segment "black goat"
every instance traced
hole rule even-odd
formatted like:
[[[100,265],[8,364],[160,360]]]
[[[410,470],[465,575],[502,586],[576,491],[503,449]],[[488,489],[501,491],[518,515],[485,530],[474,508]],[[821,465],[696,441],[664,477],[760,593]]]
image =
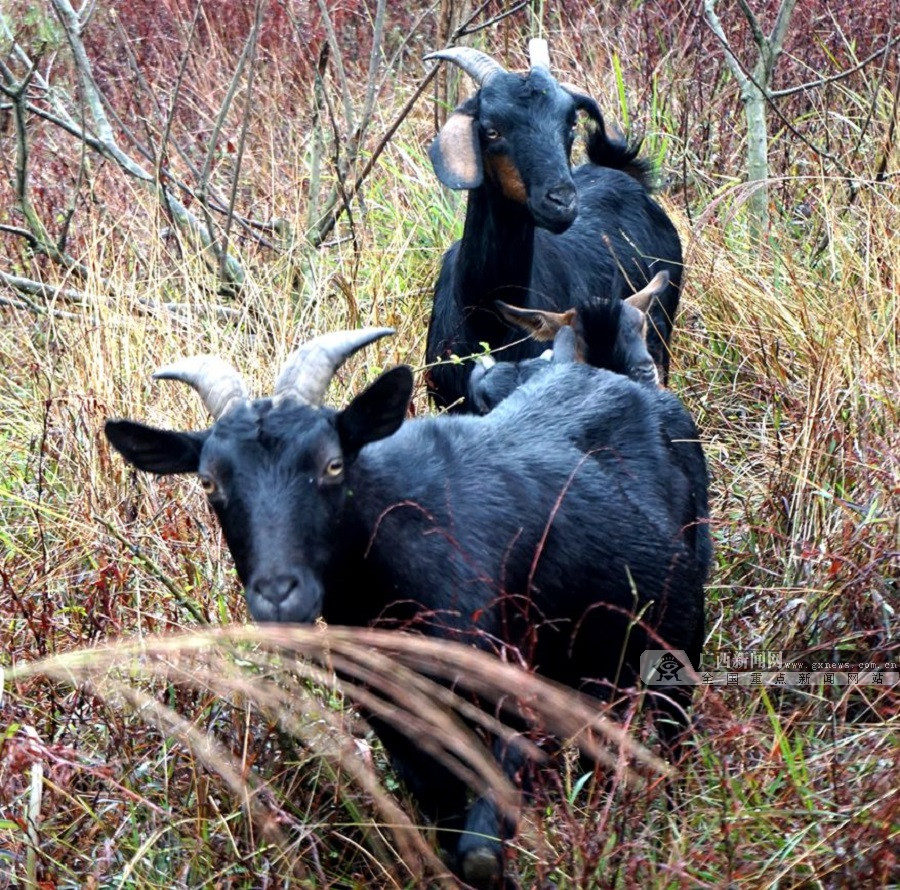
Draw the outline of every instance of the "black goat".
[[[623,300],[616,298],[600,298],[560,313],[544,310],[519,308],[500,302],[497,309],[508,322],[526,330],[539,342],[553,340],[553,348],[539,357],[513,362],[497,362],[490,356],[481,357],[471,372],[468,383],[468,401],[476,413],[484,414],[491,410],[524,382],[547,369],[546,360],[577,361],[622,374],[644,385],[658,386],[660,374],[647,349],[648,313],[653,302],[669,285],[668,273],[663,271],[656,274],[649,284],[637,293]]]
[[[679,235],[662,209],[649,195],[650,165],[637,157],[638,150],[608,136],[600,109],[594,99],[559,84],[543,64],[534,64],[527,75],[509,73],[489,56],[474,49],[456,47],[428,56],[456,63],[476,81],[480,89],[453,112],[430,147],[430,156],[437,176],[446,187],[469,190],[463,237],[446,252],[435,289],[426,347],[429,392],[437,406],[470,411],[464,400],[471,363],[446,361],[452,354],[463,358],[478,353],[485,342],[494,350],[509,345],[503,356],[514,361],[539,354],[533,342],[516,344],[494,308],[497,299],[519,307],[564,310],[579,306],[600,294],[623,298],[642,287],[660,268],[669,271],[670,283],[653,308],[647,348],[667,379],[669,363],[668,344],[678,303],[683,268]],[[572,171],[570,159],[578,110],[586,112],[596,125],[587,141],[588,162]]]
[[[245,589],[250,612],[257,621],[310,622],[322,615],[329,623],[361,626],[387,622],[439,637],[467,640],[484,649],[515,647],[541,674],[604,698],[613,682],[625,688],[635,682],[640,653],[663,640],[698,663],[704,632],[703,584],[709,561],[704,459],[689,417],[673,395],[582,364],[560,364],[521,388],[488,415],[428,418],[404,423],[414,378],[405,365],[385,372],[342,411],[319,407],[329,380],[345,357],[387,330],[326,334],[293,353],[277,379],[274,397],[251,401],[235,370],[209,357],[185,360],[155,374],[194,385],[215,419],[211,429],[193,432],[164,431],[126,420],[109,420],[104,428],[111,444],[134,466],[157,474],[196,472],[221,525]],[[466,806],[467,787],[451,771],[389,725],[372,719],[397,769],[428,817],[456,834],[441,835],[456,844],[455,868],[471,885],[490,886],[503,874],[500,839],[512,830],[487,797]],[[692,434],[687,463],[671,454],[669,427]],[[683,724],[688,687],[671,690],[670,713]],[[512,777],[521,765],[521,755],[498,747],[498,755]]]

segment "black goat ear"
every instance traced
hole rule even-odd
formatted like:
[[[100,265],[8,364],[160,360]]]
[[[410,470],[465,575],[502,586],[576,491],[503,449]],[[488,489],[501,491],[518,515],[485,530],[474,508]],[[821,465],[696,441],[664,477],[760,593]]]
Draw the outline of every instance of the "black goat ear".
[[[413,372],[408,366],[401,365],[383,373],[348,405],[337,417],[337,428],[345,458],[352,458],[367,444],[392,435],[401,426],[406,415],[413,388]]]
[[[476,120],[473,114],[458,109],[448,118],[429,148],[429,155],[435,172],[440,182],[449,188],[458,190],[478,188],[483,182],[483,168]]]
[[[569,84],[559,84],[567,92],[568,92],[575,102],[575,106],[577,110],[584,111],[597,125],[605,130],[605,122],[601,111],[597,102],[591,97],[579,91]]]
[[[184,432],[163,430],[126,420],[106,420],[104,431],[110,443],[124,458],[127,462],[139,469],[161,475],[193,472],[197,472],[201,450],[210,430],[198,432]]]

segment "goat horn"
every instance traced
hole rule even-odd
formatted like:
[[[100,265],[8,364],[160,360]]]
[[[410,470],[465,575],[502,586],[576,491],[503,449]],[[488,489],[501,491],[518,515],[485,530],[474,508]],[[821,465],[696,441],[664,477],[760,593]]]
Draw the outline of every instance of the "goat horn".
[[[340,365],[352,354],[363,347],[380,338],[395,332],[393,328],[378,328],[370,327],[359,330],[333,332],[319,336],[293,351],[286,360],[275,383],[275,395],[291,396],[303,403],[314,407],[320,405],[330,381]]]
[[[488,79],[499,73],[505,73],[505,68],[487,54],[470,47],[452,47],[425,55],[425,60],[442,60],[455,63],[473,79],[479,87],[484,86]]]
[[[236,401],[245,401],[248,397],[248,392],[244,383],[237,371],[227,362],[219,357],[208,355],[202,355],[182,359],[158,370],[153,375],[153,379],[171,379],[186,383],[196,390],[214,420],[218,420]]]
[[[546,40],[542,38],[533,38],[529,40],[529,61],[532,68],[539,67],[550,71],[550,62],[548,44]]]

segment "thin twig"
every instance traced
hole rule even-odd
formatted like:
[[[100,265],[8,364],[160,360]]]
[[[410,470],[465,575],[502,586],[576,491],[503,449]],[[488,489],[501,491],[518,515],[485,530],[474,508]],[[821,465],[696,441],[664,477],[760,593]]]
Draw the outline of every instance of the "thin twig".
[[[321,246],[333,229],[342,213],[349,208],[349,204],[356,196],[384,150],[412,109],[438,72],[440,65],[435,65],[422,77],[410,97],[389,125],[353,182],[346,190],[346,197],[345,201],[326,210],[315,226],[310,238],[311,243],[317,247]],[[461,36],[474,32],[468,29],[476,17],[488,6],[490,2],[484,2],[455,30],[448,41],[448,45],[453,45]],[[528,5],[523,2],[493,18],[490,23],[495,23]]]
[[[900,34],[888,41],[885,46],[874,52],[852,67],[837,74],[802,84],[798,86],[769,92],[769,96],[773,99],[779,99],[789,97],[801,92],[820,88],[842,80],[857,72],[879,57],[883,55],[900,42]]]
[[[331,52],[340,86],[340,90],[344,105],[345,123],[348,132],[351,132],[355,124],[350,87],[343,64],[341,48],[334,29],[327,3],[323,0],[318,0],[319,9],[328,42],[331,47]]]
[[[82,91],[98,135],[99,151],[116,162],[124,171],[155,192],[157,199],[163,204],[167,201],[177,223],[191,233],[204,247],[218,257],[218,247],[213,232],[206,226],[181,202],[169,191],[164,199],[160,193],[165,187],[157,181],[155,176],[144,169],[118,146],[102,97],[94,80],[89,59],[81,38],[83,24],[73,9],[69,0],[50,0],[65,31],[80,80]],[[228,256],[224,261],[229,281],[239,286],[243,282],[244,272],[239,262],[233,257]],[[72,123],[73,128],[77,133],[79,128]]]
[[[461,37],[471,35],[487,29],[531,5],[529,0],[523,0],[508,9],[474,26],[465,25],[460,27],[455,33],[451,41],[455,41]],[[484,2],[470,18],[469,22],[488,6],[491,2]]]
[[[178,605],[185,609],[194,619],[199,624],[207,627],[210,623],[194,604],[184,597],[176,585],[151,557],[146,555],[139,546],[131,541],[123,535],[106,519],[98,514],[94,514],[93,519],[105,528],[115,539],[129,550],[134,558],[142,562],[163,584],[172,595]]]
[[[220,281],[228,282],[225,265],[229,254],[229,241],[240,178],[240,174],[250,120],[256,69],[256,54],[266,0],[256,0],[253,25],[248,39],[250,47],[248,55],[248,70],[243,118],[233,165],[232,185],[221,244],[219,274]]]

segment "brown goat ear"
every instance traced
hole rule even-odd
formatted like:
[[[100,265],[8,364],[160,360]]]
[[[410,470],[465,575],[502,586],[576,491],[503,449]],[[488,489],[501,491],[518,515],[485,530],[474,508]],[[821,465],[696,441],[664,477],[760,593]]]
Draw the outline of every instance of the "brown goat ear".
[[[646,315],[649,311],[654,300],[663,293],[668,286],[670,280],[668,271],[662,270],[656,274],[646,286],[639,291],[624,300],[625,303],[638,309]]]
[[[538,341],[546,341],[553,340],[556,334],[562,327],[571,326],[574,321],[576,313],[574,309],[570,309],[562,313],[517,307],[500,301],[495,301],[499,311],[507,322],[522,328]]]
[[[474,115],[458,110],[452,113],[429,148],[429,156],[436,174],[440,182],[449,188],[457,190],[478,188],[483,180],[483,168],[476,121]]]

